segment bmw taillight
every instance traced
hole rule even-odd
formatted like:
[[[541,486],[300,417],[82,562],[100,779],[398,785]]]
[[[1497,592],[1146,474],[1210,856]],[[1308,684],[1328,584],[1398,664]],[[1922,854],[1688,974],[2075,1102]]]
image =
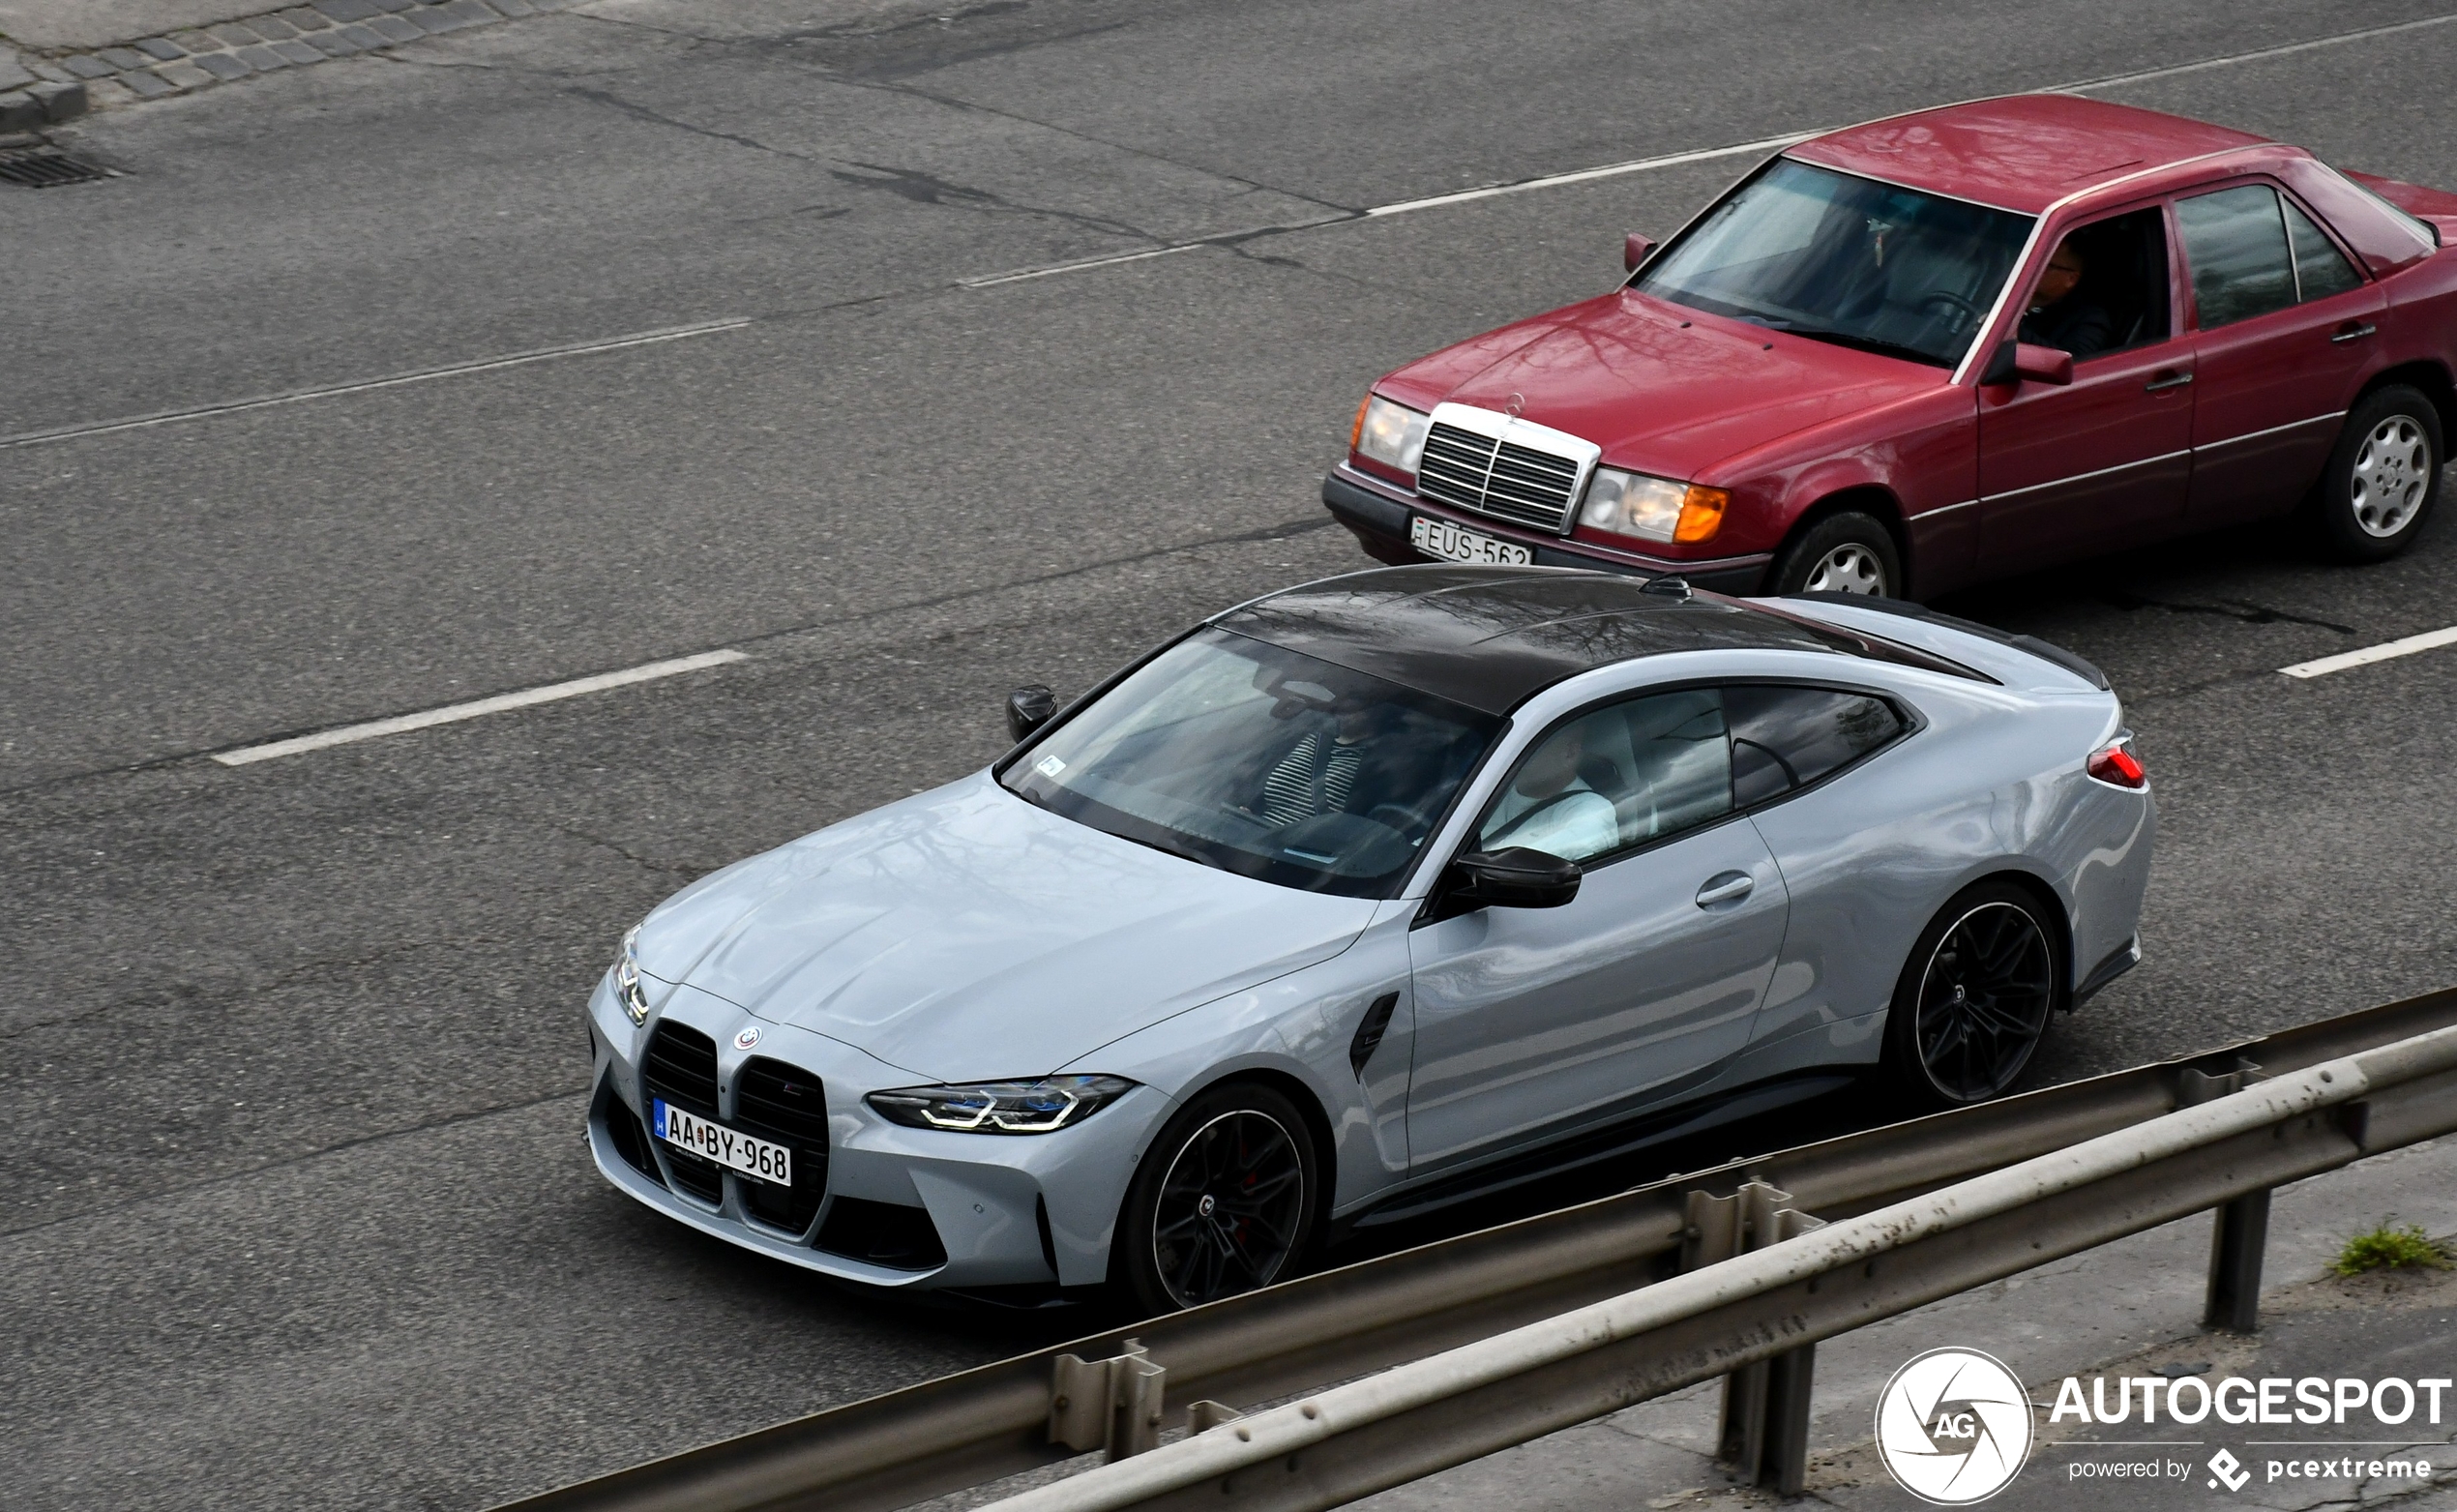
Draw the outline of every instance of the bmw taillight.
[[[2129,740],[2119,739],[2093,753],[2085,764],[2087,775],[2103,783],[2131,790],[2141,790],[2146,787],[2146,776],[2145,768],[2129,748]]]

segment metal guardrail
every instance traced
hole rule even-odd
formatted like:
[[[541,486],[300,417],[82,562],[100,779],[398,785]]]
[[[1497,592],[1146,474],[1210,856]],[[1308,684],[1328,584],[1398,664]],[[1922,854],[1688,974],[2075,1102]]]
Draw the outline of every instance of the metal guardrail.
[[[1115,1463],[1014,1499],[1017,1510],[1149,1505],[1326,1507],[1716,1376],[1729,1376],[1726,1446],[1777,1484],[1795,1482],[1813,1341],[2188,1213],[2224,1204],[2212,1277],[2213,1321],[2257,1298],[2261,1225],[2268,1188],[2457,1127],[2457,1070],[2415,1071],[2421,1053],[2457,1068],[2457,991],[2333,1018],[2209,1052],[1741,1161],[1196,1309],[873,1398],[512,1504],[505,1512],[734,1512],[894,1508],[1106,1447]],[[1155,1449],[1165,1401],[1191,1403],[1192,1436]],[[1312,1392],[1305,1401],[1243,1419],[1218,1401],[1266,1402]]]
[[[997,1502],[992,1512],[1121,1512],[1198,1505],[1299,1512],[1330,1507],[1747,1366],[1796,1356],[1819,1340],[2238,1198],[2457,1128],[2457,1026],[2276,1076],[2171,1113],[1737,1256],[1637,1290],[1368,1378]]]

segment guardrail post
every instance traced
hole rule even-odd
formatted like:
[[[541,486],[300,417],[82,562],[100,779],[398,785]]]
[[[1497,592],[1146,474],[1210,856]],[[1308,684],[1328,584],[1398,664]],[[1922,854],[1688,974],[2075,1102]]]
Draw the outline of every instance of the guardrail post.
[[[1725,1378],[1717,1458],[1731,1465],[1739,1477],[1786,1496],[1798,1496],[1804,1487],[1815,1346],[1806,1346],[1750,1365]],[[1791,1195],[1755,1179],[1726,1199],[1699,1190],[1687,1194],[1682,1269],[1694,1269],[1823,1227],[1821,1220],[1790,1208]]]
[[[2265,1188],[2235,1199],[2216,1207],[2206,1286],[2203,1326],[2239,1333],[2256,1332],[2271,1192]],[[2189,1107],[2235,1092],[2265,1075],[2252,1062],[2239,1056],[2237,1069],[2214,1076],[2187,1068],[2180,1077],[2178,1106]]]
[[[1053,1362],[1051,1396],[1047,1431],[1049,1441],[1082,1452],[1104,1448],[1110,1463],[1156,1447],[1162,1419],[1166,1369],[1152,1360],[1139,1341],[1128,1338],[1119,1356],[1088,1362],[1071,1353],[1061,1353]]]

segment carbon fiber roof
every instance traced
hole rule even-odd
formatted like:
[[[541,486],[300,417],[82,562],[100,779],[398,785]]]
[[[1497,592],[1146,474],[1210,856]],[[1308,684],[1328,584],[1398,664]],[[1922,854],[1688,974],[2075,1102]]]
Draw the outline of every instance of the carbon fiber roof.
[[[1212,622],[1224,629],[1377,676],[1488,713],[1504,714],[1540,689],[1596,667],[1668,652],[1742,647],[1866,655],[1864,638],[1768,613],[1719,596],[1645,592],[1642,579],[1606,573],[1560,569],[1427,565],[1371,571],[1293,588],[1230,611]]]

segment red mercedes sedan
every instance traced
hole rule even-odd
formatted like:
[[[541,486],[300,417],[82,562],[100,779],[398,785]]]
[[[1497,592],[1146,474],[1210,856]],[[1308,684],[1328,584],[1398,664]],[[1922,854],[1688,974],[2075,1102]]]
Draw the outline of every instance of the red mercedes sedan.
[[[2188,119],[2070,96],[2034,94],[1954,105],[1857,126],[1798,143],[1764,163],[1659,249],[1633,234],[1617,291],[1499,329],[1408,364],[1373,384],[1322,499],[1377,559],[1557,564],[1679,577],[1733,592],[1844,591],[1924,598],[1969,583],[2177,534],[2303,510],[2320,541],[2341,559],[2380,560],[2409,546],[2430,513],[2457,407],[2457,195],[2331,168],[2303,150]]]

